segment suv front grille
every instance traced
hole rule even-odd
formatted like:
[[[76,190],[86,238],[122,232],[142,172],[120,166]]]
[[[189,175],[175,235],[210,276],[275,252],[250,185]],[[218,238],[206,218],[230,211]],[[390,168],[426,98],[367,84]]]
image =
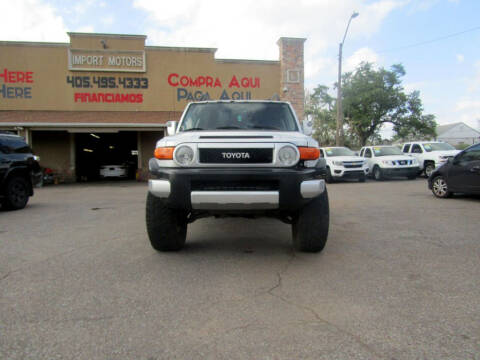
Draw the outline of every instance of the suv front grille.
[[[263,164],[272,163],[273,159],[273,148],[203,148],[199,150],[199,162],[207,164]]]
[[[346,161],[343,163],[345,168],[361,168],[363,164],[363,161],[357,162],[346,162]]]
[[[273,191],[279,189],[279,185],[278,181],[191,181],[191,190],[194,191]]]

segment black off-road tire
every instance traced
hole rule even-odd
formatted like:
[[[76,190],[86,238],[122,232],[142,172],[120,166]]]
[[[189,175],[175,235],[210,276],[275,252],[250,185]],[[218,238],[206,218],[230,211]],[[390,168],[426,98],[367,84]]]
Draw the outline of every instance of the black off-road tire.
[[[8,180],[5,190],[5,197],[2,202],[4,209],[11,210],[16,210],[23,209],[26,205],[29,199],[30,193],[28,180],[22,177],[18,176],[14,176]]]
[[[184,247],[186,239],[187,227],[187,216],[186,212],[167,207],[165,200],[148,193],[146,205],[146,223],[148,235],[153,248],[158,251],[179,251]]]
[[[333,183],[334,181],[334,180],[331,174],[331,170],[328,166],[326,170],[326,174],[325,181],[328,183]]]
[[[384,178],[381,168],[379,166],[375,165],[375,167],[373,169],[372,174],[373,178],[377,181],[381,181],[385,179]]]
[[[292,225],[293,245],[295,249],[299,251],[316,253],[323,250],[327,241],[329,228],[329,206],[327,190],[325,188],[325,191],[300,210]]]
[[[424,173],[426,178],[428,178],[435,169],[435,164],[431,162],[426,162],[428,163],[425,163]]]

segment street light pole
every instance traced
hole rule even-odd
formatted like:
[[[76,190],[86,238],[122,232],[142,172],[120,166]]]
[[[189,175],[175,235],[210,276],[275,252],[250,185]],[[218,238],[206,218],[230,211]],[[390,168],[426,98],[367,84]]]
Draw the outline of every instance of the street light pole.
[[[350,24],[351,20],[360,14],[357,12],[353,12],[348,22],[344,36],[341,43],[339,45],[339,59],[338,72],[337,95],[337,113],[336,142],[336,146],[343,146],[344,144],[343,116],[342,99],[342,85],[341,81],[342,67],[342,54],[343,46]]]

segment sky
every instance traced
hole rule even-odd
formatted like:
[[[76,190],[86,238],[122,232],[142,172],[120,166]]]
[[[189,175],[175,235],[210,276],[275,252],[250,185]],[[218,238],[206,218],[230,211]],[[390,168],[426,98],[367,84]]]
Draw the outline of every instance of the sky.
[[[3,16],[0,25],[0,40],[23,41],[69,42],[67,32],[87,32],[147,35],[146,45],[158,46],[217,47],[216,59],[245,59],[278,60],[279,50],[276,42],[281,37],[305,37],[305,87],[310,90],[320,84],[332,87],[337,78],[338,64],[338,46],[342,39],[351,14],[356,10],[360,15],[352,20],[343,48],[343,71],[351,71],[362,61],[374,62],[378,67],[390,68],[394,64],[401,63],[407,71],[402,83],[407,92],[419,89],[425,113],[435,114],[438,125],[462,121],[476,129],[480,127],[480,0],[244,0],[240,1],[222,0],[110,0],[82,0],[78,1],[54,0],[0,0],[0,12]]]

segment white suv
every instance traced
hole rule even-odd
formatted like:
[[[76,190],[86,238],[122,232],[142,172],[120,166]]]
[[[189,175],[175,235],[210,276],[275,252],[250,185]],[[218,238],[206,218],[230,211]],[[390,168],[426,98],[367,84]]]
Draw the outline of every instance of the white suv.
[[[414,179],[418,176],[419,168],[418,161],[414,158],[403,154],[400,149],[394,146],[369,146],[361,148],[360,155],[366,159],[372,175],[375,180],[382,180],[386,177],[406,177],[409,179]]]
[[[365,160],[357,155],[351,150],[345,147],[322,147],[320,150],[320,156],[326,159],[327,168],[326,181],[330,183],[338,179],[345,178],[354,178],[361,182],[364,182],[369,170],[367,163]]]
[[[446,163],[448,159],[453,157],[460,152],[448,143],[440,142],[418,141],[403,144],[402,149],[404,154],[407,154],[416,158],[419,164],[420,171],[424,171],[426,177],[429,177],[432,172],[438,167]]]
[[[329,226],[329,207],[327,191],[324,180],[326,167],[325,160],[320,158],[318,142],[300,131],[300,125],[290,104],[276,101],[208,101],[190,103],[185,110],[179,123],[171,122],[167,125],[168,136],[158,140],[153,158],[149,162],[150,176],[146,208],[147,229],[152,246],[159,251],[179,251],[185,244],[188,224],[205,217],[244,216],[248,218],[265,217],[276,218],[292,226],[293,244],[297,250],[309,252],[320,252],[326,244]]]

